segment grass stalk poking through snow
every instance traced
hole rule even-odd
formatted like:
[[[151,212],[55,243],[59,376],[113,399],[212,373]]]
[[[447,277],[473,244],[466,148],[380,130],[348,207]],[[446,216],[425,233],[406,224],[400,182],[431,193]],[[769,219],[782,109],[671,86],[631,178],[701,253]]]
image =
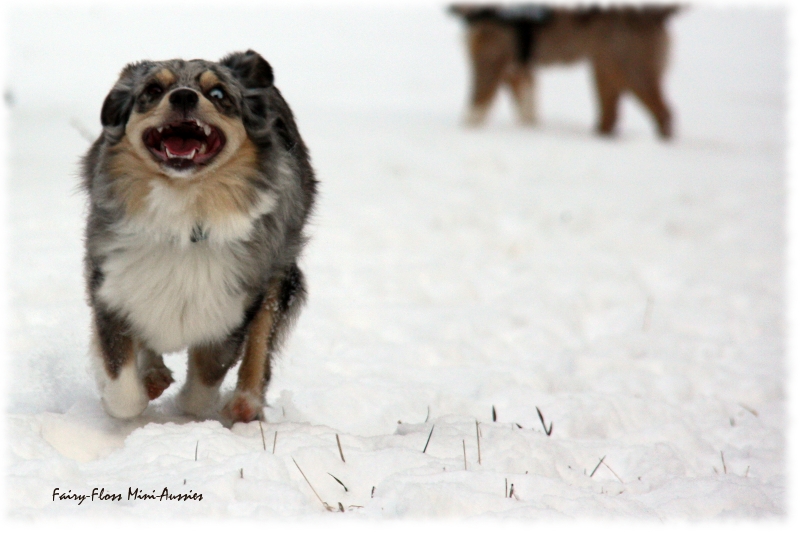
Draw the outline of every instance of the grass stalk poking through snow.
[[[604,461],[604,460],[606,456],[603,456],[600,460],[599,462],[593,470],[589,477],[591,478],[595,474],[597,470]]]
[[[262,443],[264,451],[266,451],[266,445],[265,440],[262,423],[260,419],[259,422],[259,426],[261,434],[262,439]]]
[[[549,428],[546,426],[543,415],[538,407],[536,407],[537,412],[542,425],[545,432],[548,437],[551,435],[553,427],[553,422],[551,421]]]
[[[335,480],[344,488],[345,492],[349,492],[348,489],[341,480],[339,480],[335,475],[334,477],[331,473],[327,473]]]
[[[494,404],[492,407],[492,421],[495,422],[497,421],[497,415],[496,410]]]
[[[320,497],[296,461],[292,458],[294,463],[309,486],[314,494],[323,505],[327,511],[335,511],[335,509],[325,502]]]
[[[608,464],[608,463],[603,462],[604,466],[606,466],[619,481],[624,484],[624,482]]]
[[[275,452],[276,445],[278,433],[276,429],[276,431],[274,437],[272,453],[274,456]]]
[[[196,444],[196,446],[194,460],[197,461],[198,457],[199,439]]]
[[[346,463],[343,453],[340,441],[338,434],[336,434],[336,439],[338,448],[342,461]]]
[[[430,432],[423,450],[422,453],[426,453],[427,448],[429,443],[431,439],[432,434],[435,427],[435,423],[432,427]]]
[[[467,461],[466,456],[465,441],[466,440],[462,439],[462,445],[464,462],[464,466],[465,472],[467,469]]]
[[[478,458],[478,462],[480,466],[481,462],[481,457],[480,438],[480,434],[479,423],[476,419],[476,436],[477,442]]]

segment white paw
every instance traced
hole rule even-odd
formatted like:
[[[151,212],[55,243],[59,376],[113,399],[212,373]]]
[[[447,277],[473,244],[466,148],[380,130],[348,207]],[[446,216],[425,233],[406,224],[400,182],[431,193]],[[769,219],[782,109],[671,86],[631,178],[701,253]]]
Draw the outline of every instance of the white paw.
[[[142,413],[150,401],[144,384],[140,379],[135,365],[127,365],[122,368],[116,380],[107,377],[101,389],[102,403],[106,411],[115,418],[126,419],[134,418]]]

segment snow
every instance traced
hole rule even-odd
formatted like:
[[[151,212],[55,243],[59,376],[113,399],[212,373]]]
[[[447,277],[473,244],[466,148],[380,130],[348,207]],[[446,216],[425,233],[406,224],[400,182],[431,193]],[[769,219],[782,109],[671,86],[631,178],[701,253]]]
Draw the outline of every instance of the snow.
[[[624,518],[648,522],[708,519],[784,519],[787,515],[786,201],[787,11],[779,8],[689,9],[672,20],[673,50],[666,91],[677,115],[676,140],[658,142],[649,119],[633,100],[623,105],[620,135],[611,141],[593,136],[594,97],[586,64],[545,70],[539,80],[540,127],[516,126],[507,98],[497,103],[484,129],[461,128],[468,78],[461,25],[440,7],[344,7],[184,11],[146,6],[116,10],[106,7],[16,8],[8,13],[8,85],[7,286],[7,509],[12,518],[37,520],[92,517],[333,519],[318,498],[350,517],[559,519]],[[302,266],[308,280],[310,299],[274,371],[265,422],[232,426],[182,417],[175,407],[175,385],[134,421],[114,421],[103,412],[88,364],[89,315],[82,280],[82,227],[86,201],[77,188],[77,161],[99,129],[99,105],[125,62],[181,56],[213,58],[249,47],[261,52],[273,65],[277,84],[294,110],[322,186]],[[202,494],[202,501],[129,501],[128,492],[160,494],[166,486],[171,494]],[[63,494],[120,493],[121,501],[53,500],[56,487]],[[185,353],[165,357],[180,385],[185,377]]]

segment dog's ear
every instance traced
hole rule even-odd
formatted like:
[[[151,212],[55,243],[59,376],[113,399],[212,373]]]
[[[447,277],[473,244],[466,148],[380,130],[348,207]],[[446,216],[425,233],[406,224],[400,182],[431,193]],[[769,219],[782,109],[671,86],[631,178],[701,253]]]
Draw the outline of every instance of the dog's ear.
[[[112,128],[121,126],[126,124],[132,110],[133,104],[133,96],[131,91],[126,89],[120,89],[115,87],[107,96],[103,104],[101,112],[101,123],[104,128],[110,127]]]
[[[230,54],[221,60],[220,64],[229,68],[235,76],[245,88],[252,89],[264,89],[269,87],[273,84],[274,80],[272,68],[266,60],[253,50],[248,50],[245,52],[238,52]]]
[[[138,71],[147,67],[145,62],[128,64],[121,72],[118,80],[104,101],[101,111],[101,123],[104,128],[116,128],[123,127],[127,122],[133,108],[135,99],[133,89],[135,76]]]

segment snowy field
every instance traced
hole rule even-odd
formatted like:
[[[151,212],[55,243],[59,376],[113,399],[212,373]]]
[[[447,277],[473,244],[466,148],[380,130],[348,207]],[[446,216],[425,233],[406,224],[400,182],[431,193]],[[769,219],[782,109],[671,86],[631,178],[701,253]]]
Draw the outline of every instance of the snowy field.
[[[786,123],[786,12],[776,8],[692,8],[670,21],[674,47],[665,90],[675,110],[677,139],[663,144],[637,102],[625,101],[619,136],[611,141],[593,136],[594,96],[586,64],[543,71],[539,83],[540,126],[526,129],[515,123],[507,97],[498,102],[485,129],[461,128],[468,77],[461,24],[439,8],[213,9],[198,10],[81,8],[9,11],[7,22],[8,115],[6,381],[6,506],[11,518],[325,518],[329,525],[349,517],[391,518],[634,519],[647,523],[716,519],[784,519],[790,511],[787,483],[787,374],[785,308]],[[309,283],[310,299],[274,371],[265,423],[237,424],[190,420],[177,413],[173,398],[185,376],[185,353],[164,358],[179,381],[134,422],[113,421],[103,412],[88,365],[89,314],[82,281],[82,229],[86,198],[77,190],[77,160],[99,132],[99,106],[124,63],[144,58],[199,57],[211,59],[248,47],[260,52],[273,64],[277,84],[295,112],[321,184],[310,244],[301,263]],[[129,489],[160,496],[165,486],[171,494],[202,494],[202,501],[128,501]],[[91,496],[93,488],[122,496],[122,502],[53,500],[53,493]]]

